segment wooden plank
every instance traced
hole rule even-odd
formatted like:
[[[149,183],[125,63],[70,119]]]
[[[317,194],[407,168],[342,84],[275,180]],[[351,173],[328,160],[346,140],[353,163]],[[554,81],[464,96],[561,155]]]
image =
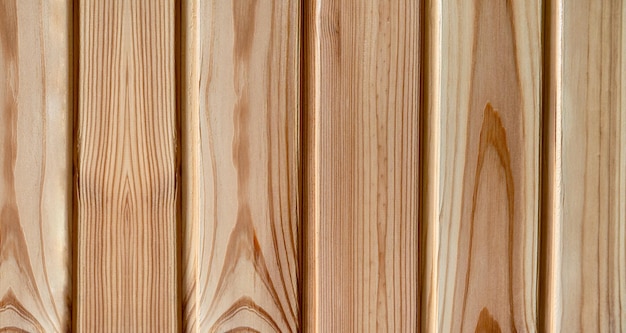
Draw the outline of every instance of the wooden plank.
[[[177,177],[177,141],[175,71],[175,1],[164,0],[154,1],[118,1],[80,1],[79,112],[76,133],[78,147],[77,166],[77,239],[74,324],[77,331],[100,332],[132,331],[136,332],[179,331],[179,312],[176,244],[178,182]]]
[[[308,112],[316,111],[314,116],[307,115],[306,120],[316,124],[304,126],[313,130],[315,171],[314,191],[305,193],[316,197],[304,201],[315,203],[314,219],[304,224],[315,224],[315,245],[306,247],[307,251],[315,250],[315,257],[305,256],[306,260],[314,260],[316,301],[313,312],[306,311],[306,316],[313,316],[315,322],[303,321],[319,332],[415,332],[417,328],[417,270],[418,203],[419,63],[419,34],[420,14],[418,1],[348,1],[318,0],[306,8],[315,8],[314,20],[306,15],[310,41],[303,42],[315,48],[314,58],[305,58],[314,65],[305,64],[308,82],[312,82],[305,92]],[[304,142],[311,142],[312,138],[304,138]],[[311,160],[309,148],[306,159]],[[306,234],[312,238],[310,229]]]
[[[185,127],[185,204],[185,239],[189,242],[185,251],[184,306],[185,332],[216,332],[246,330],[265,332],[300,332],[299,259],[300,248],[299,159],[299,35],[300,2],[276,0],[215,1],[187,2],[184,11],[187,77],[185,81],[188,87],[199,90],[199,97],[194,92],[186,94]]]
[[[70,78],[71,6],[70,1],[0,0],[0,174],[0,306],[0,331],[64,332],[70,329],[70,297],[71,245],[69,233],[72,195],[71,138],[71,99]]]
[[[550,17],[555,27],[552,37],[555,47],[550,59],[555,79],[552,83],[549,110],[554,120],[554,140],[547,143],[547,148],[555,158],[547,172],[552,174],[552,181],[545,184],[547,191],[552,192],[547,219],[549,224],[547,239],[549,268],[545,277],[547,283],[544,328],[546,332],[613,332],[626,331],[626,202],[626,97],[626,8],[621,1],[588,1],[579,2],[555,1],[554,10]]]
[[[539,156],[539,124],[541,105],[542,5],[540,1],[495,1],[477,0],[452,2],[443,7],[440,1],[426,1],[430,24],[426,28],[426,49],[425,104],[427,109],[425,122],[424,213],[424,239],[421,255],[423,265],[422,330],[435,332],[498,331],[536,331],[537,283]]]

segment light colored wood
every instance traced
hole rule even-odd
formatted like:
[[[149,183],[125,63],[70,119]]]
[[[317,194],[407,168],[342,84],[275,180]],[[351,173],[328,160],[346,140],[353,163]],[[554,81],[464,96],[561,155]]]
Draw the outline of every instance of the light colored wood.
[[[124,1],[80,1],[79,105],[76,138],[78,146],[77,167],[77,234],[74,326],[78,332],[173,332],[179,330],[180,303],[178,299],[177,249],[177,199],[178,195],[176,102],[175,79],[175,2],[169,0],[149,1],[138,0]]]
[[[418,1],[346,1],[318,0],[306,8],[315,8],[314,20],[307,16],[307,29],[315,40],[304,43],[316,49],[306,57],[314,65],[304,64],[310,85],[307,90],[307,110],[316,114],[307,116],[306,121],[314,123],[314,134],[315,182],[312,186],[314,199],[304,199],[315,204],[314,220],[304,221],[308,225],[315,222],[315,246],[307,245],[306,250],[315,249],[315,302],[313,312],[308,305],[306,316],[313,316],[315,322],[304,319],[305,324],[319,332],[415,332],[417,328],[417,278],[419,114],[419,35],[420,14]],[[310,229],[305,233],[310,238],[313,233]],[[314,260],[308,254],[305,260]],[[307,159],[312,159],[309,149]]]
[[[541,112],[542,6],[541,1],[453,1],[444,5],[439,1],[426,1],[426,13],[430,18],[426,27],[425,83],[424,190],[422,261],[422,331],[437,332],[507,331],[530,332],[536,331],[538,248],[539,128]]]
[[[554,141],[548,143],[546,149],[554,150],[555,160],[549,172],[553,173],[553,183],[546,184],[555,194],[546,204],[552,205],[547,221],[551,226],[547,235],[551,267],[546,277],[548,284],[546,310],[547,315],[543,324],[546,332],[626,332],[626,114],[626,41],[625,4],[615,0],[567,2],[555,0],[555,10],[550,17],[556,26],[553,37],[555,47],[550,60],[555,79],[548,111],[553,114],[555,129]]]
[[[187,95],[184,130],[186,134],[185,176],[185,238],[188,242],[185,257],[184,300],[185,332],[217,332],[247,330],[266,332],[300,332],[300,275],[299,132],[299,68],[300,8],[299,1],[267,0],[227,1],[186,2],[185,19],[188,75],[185,81],[189,89],[199,89],[199,103],[195,102],[195,92]],[[199,70],[199,77],[193,73]]]
[[[0,331],[55,332],[67,332],[70,324],[70,298],[71,246],[69,230],[71,219],[72,184],[71,149],[71,102],[70,79],[71,5],[69,1],[3,0],[0,4],[0,175],[0,274]]]
[[[199,272],[203,269],[199,266],[199,231],[201,208],[201,197],[200,192],[203,188],[201,181],[202,177],[200,129],[200,88],[200,37],[199,33],[200,23],[200,0],[182,0],[181,5],[181,47],[182,74],[180,78],[182,110],[181,109],[182,177],[182,237],[183,241],[182,248],[182,328],[184,332],[198,332],[198,288],[197,281]]]

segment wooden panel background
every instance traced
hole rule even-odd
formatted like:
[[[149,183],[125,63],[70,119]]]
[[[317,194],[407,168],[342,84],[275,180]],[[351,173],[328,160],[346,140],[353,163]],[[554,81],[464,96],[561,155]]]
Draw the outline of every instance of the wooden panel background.
[[[555,1],[550,13],[553,26],[550,30],[552,45],[549,61],[551,80],[546,110],[548,118],[545,129],[549,140],[545,142],[546,172],[550,175],[544,185],[545,199],[546,232],[544,260],[545,274],[541,279],[544,284],[545,318],[542,327],[546,332],[626,332],[626,74],[626,5],[621,1],[602,0],[572,3],[565,1]]]
[[[0,331],[55,332],[76,331],[445,332],[626,332],[626,83],[626,6],[619,0],[475,1],[202,0],[0,0],[0,327]]]
[[[527,332],[536,330],[537,303],[539,203],[539,147],[541,107],[542,5],[540,1],[478,1],[452,1],[445,6],[439,1],[425,1],[430,23],[426,26],[425,79],[424,175],[423,230],[424,240],[420,255],[423,271],[421,275],[423,311],[422,332],[506,331]]]
[[[83,332],[136,332],[177,331],[180,326],[177,261],[177,209],[178,191],[175,56],[175,13],[174,0],[136,1],[80,0],[78,112],[76,134],[77,146],[77,233],[74,320],[75,331]]]
[[[70,81],[71,1],[2,0],[0,4],[0,171],[0,279],[0,331],[53,332],[66,332],[70,325],[70,297],[71,247],[70,238],[72,171],[71,157],[72,131],[71,88]]]
[[[228,1],[213,0],[187,3],[184,20],[195,27],[186,38],[189,44],[199,39],[199,45],[190,45],[186,57],[189,71],[199,71],[199,75],[188,73],[188,89],[200,89],[197,96],[187,95],[190,109],[185,110],[185,130],[190,150],[183,160],[189,173],[185,177],[185,221],[189,252],[185,257],[185,332],[217,332],[245,330],[264,332],[300,332],[299,259],[300,255],[299,154],[299,71],[300,1],[270,0]],[[198,99],[197,107],[192,99]]]

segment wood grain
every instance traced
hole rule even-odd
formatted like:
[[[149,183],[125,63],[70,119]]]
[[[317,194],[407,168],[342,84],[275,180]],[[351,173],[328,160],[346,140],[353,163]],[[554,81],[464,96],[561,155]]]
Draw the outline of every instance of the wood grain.
[[[74,324],[77,331],[100,332],[135,332],[178,331],[180,323],[177,268],[177,202],[179,181],[177,177],[177,139],[175,74],[175,1],[164,0],[154,1],[99,1],[80,1],[79,108],[76,132],[77,148],[77,239]]]
[[[199,88],[199,96],[194,91],[186,94],[184,173],[186,254],[184,273],[184,328],[188,332],[258,331],[263,332],[300,332],[300,305],[299,288],[300,274],[299,134],[299,60],[300,14],[299,1],[265,0],[186,2],[184,13],[187,76],[185,81],[190,90]]]
[[[624,113],[626,96],[626,8],[621,1],[582,1],[574,3],[555,0],[550,18],[555,27],[552,31],[553,51],[550,55],[551,73],[555,77],[550,88],[550,103],[547,109],[553,122],[548,124],[554,140],[546,142],[546,153],[556,157],[549,162],[547,170],[552,176],[544,185],[544,191],[554,193],[545,200],[547,231],[546,239],[548,268],[543,278],[546,283],[544,311],[546,315],[542,326],[546,332],[615,332],[626,331],[626,149],[626,118]]]
[[[0,148],[0,297],[0,331],[66,332],[70,324],[70,297],[71,247],[69,230],[71,213],[71,133],[70,48],[71,6],[69,1],[0,0]]]
[[[313,316],[314,321],[305,318],[306,329],[321,332],[414,332],[417,328],[417,277],[419,113],[419,34],[420,14],[418,1],[348,1],[318,0],[306,8],[315,8],[314,20],[307,14],[307,36],[315,41],[305,43],[315,48],[314,57],[308,54],[305,58],[314,65],[305,64],[308,84],[306,92],[307,111],[316,113],[305,117],[316,125],[304,125],[314,137],[315,148],[307,150],[306,160],[310,162],[312,150],[315,162],[315,181],[304,188],[312,188],[305,196],[314,195],[314,200],[304,198],[306,203],[315,202],[314,219],[306,222],[315,224],[315,245],[307,244],[307,251],[315,250],[315,257],[305,256],[306,260],[315,260],[315,305],[307,307],[306,317]],[[308,276],[305,288],[312,287]],[[310,230],[305,233],[310,237],[314,233]],[[311,138],[304,138],[304,142],[312,142]]]
[[[424,240],[422,250],[422,331],[459,332],[506,331],[531,332],[536,330],[538,247],[539,124],[541,105],[541,5],[539,1],[522,2],[477,0],[455,2],[443,7],[438,1],[427,1],[426,5],[430,18],[426,33],[426,82],[433,82],[426,87],[425,160]]]

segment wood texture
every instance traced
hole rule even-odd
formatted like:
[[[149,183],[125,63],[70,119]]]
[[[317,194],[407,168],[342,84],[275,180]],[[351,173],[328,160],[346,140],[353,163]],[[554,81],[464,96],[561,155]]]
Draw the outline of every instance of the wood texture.
[[[502,331],[531,332],[536,330],[538,247],[539,131],[542,57],[541,38],[542,6],[539,1],[477,1],[455,1],[444,7],[440,1],[426,1],[430,24],[426,28],[426,83],[425,158],[424,240],[422,250],[422,330],[435,332]]]
[[[305,314],[314,317],[314,322],[304,321],[319,332],[414,332],[417,328],[417,276],[419,113],[419,34],[420,14],[418,1],[349,1],[317,0],[311,8],[315,8],[314,20],[307,15],[308,36],[315,39],[311,44],[315,49],[313,59],[306,57],[315,67],[305,64],[309,85],[304,93],[316,95],[307,97],[307,112],[315,112],[315,116],[307,115],[306,121],[314,121],[314,133],[307,132],[314,137],[315,183],[307,186],[314,189],[304,195],[315,195],[315,219],[305,223],[315,223],[315,246],[307,245],[307,251],[315,250],[315,258],[306,255],[307,260],[315,260],[315,310]],[[306,287],[311,287],[308,276]]]
[[[621,1],[582,1],[574,3],[555,0],[550,18],[555,26],[552,37],[554,47],[550,57],[551,74],[555,77],[550,88],[550,103],[547,108],[552,122],[548,124],[554,140],[546,142],[546,151],[556,158],[548,162],[548,172],[552,175],[543,190],[554,193],[544,202],[548,206],[546,215],[549,270],[543,280],[547,282],[544,327],[545,332],[626,332],[626,117],[624,113],[626,96],[626,8]]]
[[[187,30],[186,83],[190,89],[199,89],[199,97],[193,92],[186,94],[185,127],[185,192],[185,238],[190,249],[185,253],[184,302],[184,327],[187,332],[222,332],[227,331],[300,332],[299,261],[300,243],[299,166],[299,60],[300,14],[299,1],[266,0],[185,2],[184,23]]]
[[[77,239],[74,324],[77,331],[100,332],[136,332],[177,331],[180,323],[177,268],[177,202],[179,182],[177,178],[177,139],[175,73],[175,2],[169,0],[149,1],[101,1],[80,1],[80,16],[79,101],[77,130]]]
[[[69,230],[71,213],[71,122],[70,59],[70,1],[0,0],[0,171],[0,289],[0,331],[66,332],[70,324],[70,297],[71,247]]]

